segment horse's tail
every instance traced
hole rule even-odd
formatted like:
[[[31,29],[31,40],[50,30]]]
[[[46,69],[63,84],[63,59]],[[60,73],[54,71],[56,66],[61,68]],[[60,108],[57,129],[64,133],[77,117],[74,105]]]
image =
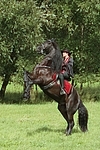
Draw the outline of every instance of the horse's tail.
[[[87,126],[88,122],[88,111],[82,102],[81,100],[80,102],[78,112],[78,118],[79,126],[82,132],[86,132],[88,130]]]

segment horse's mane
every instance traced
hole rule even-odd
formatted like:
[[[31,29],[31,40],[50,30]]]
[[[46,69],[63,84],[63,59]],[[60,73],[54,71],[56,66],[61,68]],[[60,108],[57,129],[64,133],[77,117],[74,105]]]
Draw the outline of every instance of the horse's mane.
[[[52,43],[55,49],[55,54],[52,59],[52,63],[51,66],[52,70],[58,73],[61,71],[62,65],[62,55],[60,50],[56,42],[53,40]]]

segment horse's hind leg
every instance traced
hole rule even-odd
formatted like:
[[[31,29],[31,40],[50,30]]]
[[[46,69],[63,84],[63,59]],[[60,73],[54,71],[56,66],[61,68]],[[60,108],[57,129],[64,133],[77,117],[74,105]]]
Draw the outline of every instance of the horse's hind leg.
[[[66,104],[58,104],[58,109],[62,115],[65,119],[67,122],[68,118],[66,108]]]
[[[67,122],[68,124],[68,118],[66,108],[66,104],[58,104],[58,109],[64,118]]]
[[[66,131],[66,135],[70,135],[72,131],[74,124],[73,114],[69,112],[67,112],[66,108],[66,104],[58,104],[58,109],[67,122],[68,124]]]
[[[66,135],[70,135],[74,126],[74,123],[73,114],[70,114],[68,111],[67,115],[68,113],[68,125],[66,131]]]

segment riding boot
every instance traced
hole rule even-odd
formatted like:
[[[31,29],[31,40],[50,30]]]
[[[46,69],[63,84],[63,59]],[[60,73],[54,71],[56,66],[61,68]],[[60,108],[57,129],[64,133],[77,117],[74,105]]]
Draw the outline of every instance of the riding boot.
[[[60,84],[61,86],[60,95],[65,95],[66,93],[64,90],[64,78],[63,74],[59,74]]]
[[[61,88],[60,93],[60,95],[65,95],[67,93],[64,91],[65,90]]]

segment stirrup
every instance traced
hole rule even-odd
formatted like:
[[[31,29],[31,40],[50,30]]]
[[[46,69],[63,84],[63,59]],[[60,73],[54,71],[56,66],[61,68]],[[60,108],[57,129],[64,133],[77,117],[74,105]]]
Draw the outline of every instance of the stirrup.
[[[61,89],[60,91],[60,95],[65,95],[67,93],[63,90],[65,89]]]

